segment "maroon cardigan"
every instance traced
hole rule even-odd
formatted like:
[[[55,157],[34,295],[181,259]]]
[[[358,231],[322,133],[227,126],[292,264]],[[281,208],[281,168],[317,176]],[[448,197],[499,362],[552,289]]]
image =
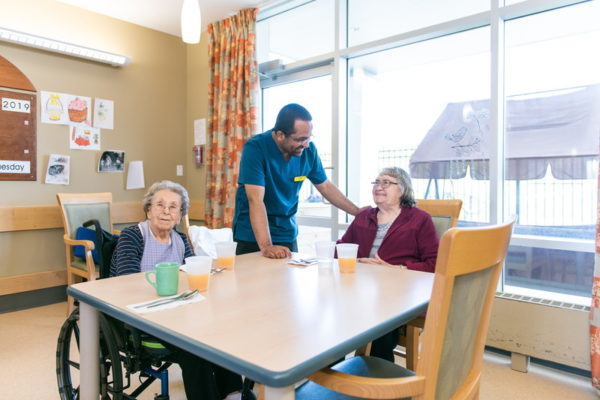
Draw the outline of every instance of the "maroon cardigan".
[[[417,208],[402,208],[402,212],[394,221],[388,230],[378,250],[379,257],[392,265],[404,265],[409,269],[430,272],[434,272],[439,242],[431,216],[424,211]],[[359,243],[358,258],[368,258],[377,232],[377,218],[378,208],[368,208],[357,215],[338,243]]]

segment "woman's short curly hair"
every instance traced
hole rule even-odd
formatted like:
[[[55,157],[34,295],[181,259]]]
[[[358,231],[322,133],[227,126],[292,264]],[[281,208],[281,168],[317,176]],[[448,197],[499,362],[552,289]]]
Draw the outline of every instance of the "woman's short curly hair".
[[[163,180],[165,181],[156,182],[152,185],[144,196],[143,201],[143,208],[145,213],[147,214],[152,204],[153,198],[156,193],[162,190],[169,190],[180,195],[181,199],[181,215],[183,216],[187,215],[189,208],[190,201],[188,193],[186,189],[181,185],[177,183],[167,180]]]
[[[379,173],[379,175],[386,175],[397,179],[403,193],[400,199],[400,206],[403,207],[412,208],[416,206],[416,202],[412,185],[411,179],[409,175],[406,171],[401,168],[397,167],[387,167],[382,169]]]

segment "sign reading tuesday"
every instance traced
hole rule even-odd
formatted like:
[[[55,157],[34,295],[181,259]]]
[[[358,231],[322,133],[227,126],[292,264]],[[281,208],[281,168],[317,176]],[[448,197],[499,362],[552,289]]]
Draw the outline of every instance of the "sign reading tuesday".
[[[19,174],[30,174],[30,161],[20,161],[0,160],[0,173]]]

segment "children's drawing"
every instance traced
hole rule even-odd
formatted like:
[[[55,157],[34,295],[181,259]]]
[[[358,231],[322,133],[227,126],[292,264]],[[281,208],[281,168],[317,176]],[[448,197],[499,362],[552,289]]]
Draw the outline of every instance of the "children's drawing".
[[[89,106],[91,99],[87,98],[81,98],[77,97],[69,102],[68,107],[68,112],[70,122],[82,123],[80,122],[90,121],[89,114],[90,116],[90,111]]]
[[[70,126],[69,130],[70,140],[70,149],[96,150],[100,150],[100,145],[101,137],[99,129],[91,127],[81,124]]]
[[[47,101],[45,103],[45,108],[48,118],[52,121],[59,121],[62,116],[64,108],[60,99],[60,97],[56,94],[49,94]]]
[[[42,105],[41,110],[41,119],[42,123],[59,124],[84,123],[91,126],[91,98],[87,97],[61,93],[55,92],[46,92],[42,91],[41,94]]]
[[[94,128],[113,129],[114,119],[114,103],[112,100],[108,100],[96,98],[94,106]]]

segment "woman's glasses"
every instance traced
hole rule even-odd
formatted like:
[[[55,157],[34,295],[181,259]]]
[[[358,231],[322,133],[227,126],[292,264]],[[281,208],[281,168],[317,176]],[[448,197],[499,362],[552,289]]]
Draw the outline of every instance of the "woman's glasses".
[[[152,204],[153,207],[162,211],[167,211],[167,213],[172,214],[178,211],[180,211],[180,206],[172,204],[171,205],[167,205],[159,202],[159,203]]]
[[[384,189],[386,189],[390,187],[390,185],[399,185],[397,184],[399,183],[386,180],[381,181],[377,180],[374,181],[370,183],[374,186],[372,187],[378,186]]]

